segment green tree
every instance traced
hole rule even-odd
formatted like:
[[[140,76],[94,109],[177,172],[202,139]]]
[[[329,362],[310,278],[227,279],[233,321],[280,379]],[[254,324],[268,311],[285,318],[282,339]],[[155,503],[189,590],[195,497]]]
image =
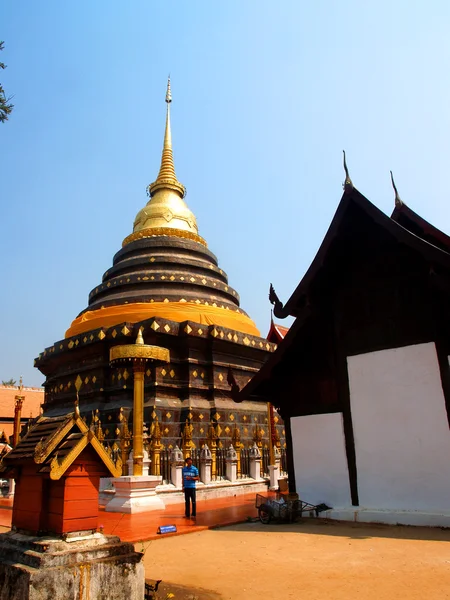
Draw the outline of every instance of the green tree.
[[[4,382],[2,379],[2,385],[9,386],[15,386],[16,384],[16,380],[15,380],[12,378]]]
[[[14,106],[11,102],[10,104],[11,97],[7,98],[4,91],[3,87],[0,83],[0,122],[4,122],[4,121],[8,120],[9,114],[11,113]],[[0,52],[4,47],[4,42],[0,40]],[[2,62],[0,62],[0,69],[5,69],[6,65]]]

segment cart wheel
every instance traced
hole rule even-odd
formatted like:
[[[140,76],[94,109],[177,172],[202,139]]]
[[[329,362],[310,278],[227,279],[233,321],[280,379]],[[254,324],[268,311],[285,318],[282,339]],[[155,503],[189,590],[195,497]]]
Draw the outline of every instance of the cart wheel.
[[[264,504],[259,507],[258,512],[259,518],[262,524],[269,524],[271,520],[271,516],[272,516],[266,505],[265,506]]]

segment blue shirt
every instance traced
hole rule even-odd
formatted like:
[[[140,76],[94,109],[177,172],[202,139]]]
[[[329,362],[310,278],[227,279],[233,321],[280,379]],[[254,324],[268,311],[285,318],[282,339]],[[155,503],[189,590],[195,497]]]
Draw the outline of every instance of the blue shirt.
[[[187,488],[195,488],[196,486],[196,481],[191,479],[186,479],[186,477],[198,477],[199,475],[198,468],[193,465],[192,464],[189,468],[188,466],[183,467],[182,472],[184,487]]]

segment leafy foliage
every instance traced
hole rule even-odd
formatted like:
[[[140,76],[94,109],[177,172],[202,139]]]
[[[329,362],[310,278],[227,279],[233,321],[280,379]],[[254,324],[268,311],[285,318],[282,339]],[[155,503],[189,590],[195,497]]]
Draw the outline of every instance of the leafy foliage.
[[[17,381],[12,378],[6,381],[3,381],[2,379],[2,385],[7,386],[15,386]]]
[[[7,98],[4,91],[3,87],[0,83],[0,122],[4,122],[8,119],[11,112],[14,106],[11,102],[10,104],[11,97]],[[4,42],[0,40],[0,51],[4,49]],[[0,69],[5,69],[6,65],[2,62],[0,62]]]

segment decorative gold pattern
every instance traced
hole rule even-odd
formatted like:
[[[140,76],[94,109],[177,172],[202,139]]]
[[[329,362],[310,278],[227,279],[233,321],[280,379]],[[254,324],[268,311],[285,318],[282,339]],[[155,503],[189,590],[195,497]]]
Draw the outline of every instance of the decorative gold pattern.
[[[77,391],[79,391],[81,387],[82,383],[82,380],[79,374],[78,374],[75,380],[75,387]]]
[[[159,346],[143,345],[132,344],[126,345],[115,346],[110,349],[110,363],[117,360],[132,359],[159,360],[166,362],[170,362],[170,353],[168,349]]]

